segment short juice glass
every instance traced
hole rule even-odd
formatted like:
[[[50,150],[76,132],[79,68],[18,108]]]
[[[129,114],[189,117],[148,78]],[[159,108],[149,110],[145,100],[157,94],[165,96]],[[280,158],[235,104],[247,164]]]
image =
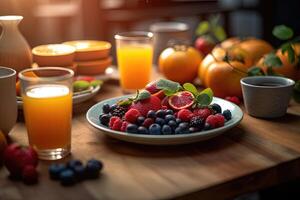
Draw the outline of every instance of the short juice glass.
[[[55,67],[45,67],[41,68],[37,68],[27,69],[20,72],[19,76],[21,83],[21,90],[23,102],[23,108],[28,135],[29,143],[37,152],[40,159],[51,160],[61,159],[70,153],[71,145],[71,134],[72,112],[72,79],[74,75],[73,71],[65,68]]]
[[[117,55],[118,67],[120,75],[120,80],[121,86],[124,92],[132,92],[138,89],[143,89],[150,80],[151,76],[153,55],[153,34],[150,32],[141,32],[137,31],[135,32],[131,32],[123,33],[115,35],[117,51]]]

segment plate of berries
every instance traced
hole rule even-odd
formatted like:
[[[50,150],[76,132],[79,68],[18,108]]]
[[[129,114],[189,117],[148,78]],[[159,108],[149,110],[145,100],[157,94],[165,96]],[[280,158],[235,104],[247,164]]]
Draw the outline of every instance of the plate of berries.
[[[192,83],[187,83],[180,85],[179,83],[164,79],[151,82],[144,89],[139,91],[135,94],[117,97],[99,102],[90,108],[86,115],[88,122],[103,133],[114,138],[129,142],[152,145],[172,145],[192,143],[209,139],[219,135],[238,125],[243,117],[243,112],[238,106],[224,99],[213,97],[213,92],[209,87],[199,92]]]

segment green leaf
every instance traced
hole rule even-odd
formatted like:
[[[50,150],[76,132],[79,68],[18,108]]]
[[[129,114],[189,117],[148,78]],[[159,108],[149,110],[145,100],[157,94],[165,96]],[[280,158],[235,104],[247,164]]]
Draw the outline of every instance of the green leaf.
[[[286,43],[281,46],[281,51],[283,55],[286,51],[288,54],[288,59],[290,63],[294,63],[295,61],[295,53],[294,49],[292,45],[293,44],[289,42],[287,43]]]
[[[282,62],[279,57],[274,54],[276,53],[270,53],[266,55],[264,60],[264,64],[269,67],[280,67],[282,66]]]
[[[127,100],[123,100],[117,103],[118,105],[123,106],[128,106],[132,104],[133,100],[131,99],[125,99]]]
[[[138,101],[145,99],[151,98],[149,97],[151,96],[150,92],[147,91],[147,90],[143,90],[140,92],[139,93],[136,99]]]
[[[183,88],[187,91],[191,92],[194,96],[197,96],[198,95],[198,91],[196,87],[191,83],[185,83],[183,86]]]
[[[157,88],[166,91],[176,92],[180,90],[181,88],[180,84],[176,82],[164,79],[160,79],[156,84]]]
[[[90,86],[95,87],[99,86],[103,84],[103,81],[99,80],[94,80],[90,82]]]
[[[284,25],[278,25],[273,28],[272,34],[277,38],[281,40],[286,40],[292,38],[294,33],[293,34],[293,30],[291,28]]]
[[[209,95],[205,94],[199,94],[196,98],[197,103],[202,106],[206,106],[210,104],[211,102],[211,97],[210,99]]]
[[[206,94],[212,98],[213,96],[214,95],[212,90],[210,89],[212,88],[207,88],[205,89],[199,93],[202,94]]]
[[[207,33],[208,31],[209,33],[210,25],[208,21],[204,21],[202,22],[198,25],[198,26],[196,30],[196,35],[203,35]]]
[[[164,90],[164,94],[167,96],[171,96],[177,92],[170,91],[168,90]]]
[[[219,41],[223,41],[227,37],[225,32],[222,26],[216,26],[213,30],[214,35],[217,39]]]
[[[256,66],[251,67],[248,71],[248,76],[261,76],[265,75],[262,69]]]

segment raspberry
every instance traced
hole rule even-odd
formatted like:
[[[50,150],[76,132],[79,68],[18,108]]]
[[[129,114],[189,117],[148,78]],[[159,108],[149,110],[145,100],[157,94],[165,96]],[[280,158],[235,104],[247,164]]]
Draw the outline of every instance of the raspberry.
[[[186,122],[191,121],[189,120],[193,117],[193,113],[189,110],[187,109],[183,109],[179,111],[177,115],[177,117],[181,120]]]
[[[217,115],[211,115],[207,117],[206,122],[208,124],[213,128],[216,128],[224,126],[225,119],[223,115],[219,114],[215,114]]]
[[[116,116],[114,116],[110,118],[109,124],[109,128],[111,128],[112,129],[114,122],[119,119],[120,121],[120,118]]]
[[[122,124],[122,120],[120,118],[115,120],[111,129],[114,130],[115,130],[119,131],[121,128]]]
[[[124,121],[123,120],[122,125],[120,129],[121,131],[125,132],[128,124],[130,124],[126,121]]]
[[[146,127],[147,128],[154,123],[154,120],[151,118],[146,118],[143,123],[142,126]]]
[[[125,120],[131,123],[135,123],[138,117],[142,115],[141,114],[137,109],[132,108],[128,110],[125,114]]]
[[[209,115],[213,114],[212,110],[211,110],[208,108],[205,108],[201,109],[195,109],[193,112],[195,116],[198,116],[204,119],[205,120]]]
[[[23,170],[22,173],[22,178],[24,183],[29,184],[33,184],[37,182],[38,180],[38,172],[37,172],[35,167],[31,165],[26,165]]]
[[[237,105],[240,105],[241,102],[239,98],[235,96],[230,97],[231,96],[226,97],[225,99]]]

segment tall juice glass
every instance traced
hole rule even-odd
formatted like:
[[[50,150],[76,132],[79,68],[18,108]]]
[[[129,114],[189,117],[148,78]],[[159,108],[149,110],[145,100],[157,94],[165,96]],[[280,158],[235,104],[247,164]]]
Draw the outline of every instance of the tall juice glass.
[[[131,92],[137,89],[143,89],[150,80],[152,68],[153,52],[153,34],[150,32],[138,32],[131,32],[123,33],[115,35],[117,51],[117,57],[118,65],[120,76],[120,81],[123,91],[127,92]]]
[[[19,77],[21,81],[21,90],[23,102],[23,107],[28,135],[29,143],[32,147],[36,149],[40,159],[51,160],[61,159],[70,153],[71,145],[71,131],[72,109],[72,80],[74,73],[73,71],[65,68],[53,67],[45,67],[41,68],[29,69],[20,72]]]

